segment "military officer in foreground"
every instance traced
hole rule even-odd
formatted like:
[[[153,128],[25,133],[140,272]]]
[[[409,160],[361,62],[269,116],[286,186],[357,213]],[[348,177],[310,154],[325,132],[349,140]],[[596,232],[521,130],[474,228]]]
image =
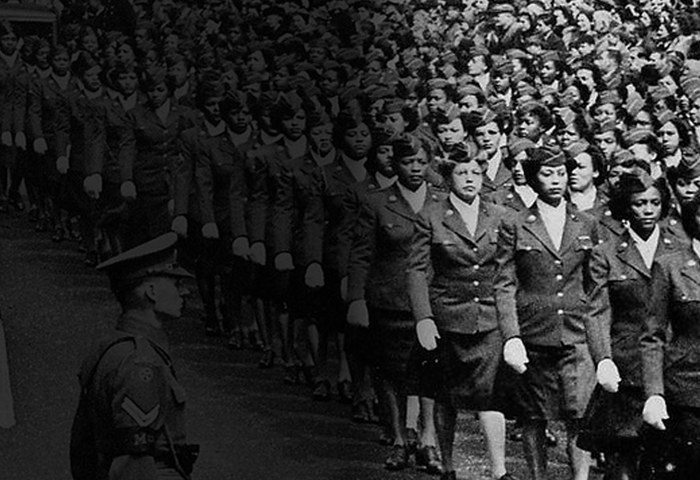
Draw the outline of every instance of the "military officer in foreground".
[[[177,235],[171,232],[127,251],[101,264],[96,268],[108,272],[111,288],[123,308],[115,330],[97,345],[84,361],[80,371],[81,397],[71,433],[71,467],[74,479],[137,479],[141,480],[188,479],[199,447],[185,444],[185,391],[176,378],[163,325],[169,319],[180,317],[187,290],[181,282],[193,276],[175,263],[175,246]]]

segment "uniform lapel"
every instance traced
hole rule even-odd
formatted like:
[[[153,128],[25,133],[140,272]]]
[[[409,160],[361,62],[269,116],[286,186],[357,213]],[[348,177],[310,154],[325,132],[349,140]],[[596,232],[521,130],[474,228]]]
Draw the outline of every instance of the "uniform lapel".
[[[402,194],[397,184],[396,183],[389,187],[390,192],[386,206],[387,209],[411,221],[416,220],[416,214]],[[426,189],[426,202],[428,193]]]
[[[689,279],[699,286],[700,286],[700,270],[698,267],[698,260],[697,256],[693,250],[691,245],[687,256],[688,260],[684,262],[680,270],[681,275]]]
[[[566,217],[560,249],[562,254],[574,245],[578,235],[580,227],[580,219],[572,204],[567,203],[566,208]]]
[[[474,238],[476,242],[479,242],[483,236],[487,234],[490,228],[491,221],[489,211],[487,206],[487,202],[480,198],[479,214],[477,219],[477,223],[476,230]]]
[[[530,214],[526,219],[523,228],[528,231],[540,241],[551,253],[557,257],[561,256],[560,255],[553,243],[547,231],[536,203],[530,208]]]
[[[641,255],[637,248],[633,245],[633,241],[627,231],[623,235],[622,240],[619,244],[617,250],[617,256],[621,261],[637,271],[646,278],[650,278],[651,274],[650,270],[647,268]],[[660,237],[659,242],[659,248],[662,242]]]
[[[469,243],[475,243],[474,237],[470,234],[466,225],[458,211],[456,210],[451,201],[447,197],[444,201],[445,208],[443,218],[443,224],[452,231]]]

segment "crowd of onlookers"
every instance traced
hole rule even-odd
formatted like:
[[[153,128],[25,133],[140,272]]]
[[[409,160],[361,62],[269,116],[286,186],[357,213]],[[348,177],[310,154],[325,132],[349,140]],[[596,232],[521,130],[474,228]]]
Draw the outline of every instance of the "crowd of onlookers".
[[[494,478],[506,479],[504,418],[516,418],[531,478],[546,478],[548,420],[565,420],[573,479],[588,478],[591,451],[605,456],[608,479],[631,479],[672,466],[675,478],[691,478],[698,464],[700,385],[694,376],[700,354],[694,318],[700,287],[697,193],[700,183],[700,8],[692,1],[537,0],[512,2],[481,0],[308,0],[273,2],[265,0],[68,0],[51,4],[59,20],[57,40],[21,33],[21,25],[0,21],[0,213],[20,212],[54,242],[77,241],[88,267],[172,229],[180,236],[179,260],[196,274],[205,334],[227,337],[228,347],[259,349],[261,369],[282,365],[284,382],[309,386],[313,400],[338,399],[351,405],[353,421],[383,424],[382,441],[391,447],[385,466],[397,471],[414,464],[445,479],[455,478],[452,456],[457,411],[475,411],[483,428]],[[665,421],[671,434],[659,436]]]

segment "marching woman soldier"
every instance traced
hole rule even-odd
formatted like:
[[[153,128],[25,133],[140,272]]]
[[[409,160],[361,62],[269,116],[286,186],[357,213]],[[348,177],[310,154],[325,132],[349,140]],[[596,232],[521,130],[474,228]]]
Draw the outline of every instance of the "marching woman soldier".
[[[34,152],[32,148],[26,148],[27,155],[25,167],[25,184],[30,205],[28,213],[29,221],[37,221],[35,231],[46,231],[48,213],[45,208],[46,187],[42,182],[41,157]],[[32,42],[30,57],[30,76],[27,94],[27,106],[28,110],[31,93],[36,87],[37,83],[48,77],[51,72],[49,60],[51,48],[46,40],[37,38]],[[25,117],[25,132],[30,136],[30,116],[28,111]],[[31,142],[32,138],[24,139]]]
[[[59,199],[63,177],[68,170],[70,111],[71,98],[79,93],[79,82],[70,74],[70,54],[65,46],[59,45],[51,52],[51,74],[36,83],[30,93],[29,104],[29,129],[34,152],[41,157],[40,166],[45,184],[47,195],[45,199],[46,209],[50,216],[53,229],[52,241],[61,242],[67,234],[61,214]]]
[[[19,190],[24,174],[26,142],[25,129],[25,115],[27,107],[28,92],[30,77],[28,65],[23,60],[18,44],[18,39],[9,22],[1,22],[0,27],[0,100],[2,104],[0,111],[0,212],[6,210],[8,201],[18,211],[24,211],[24,205]],[[8,173],[10,177],[9,192],[8,189]]]
[[[143,105],[138,105],[128,113],[129,123],[124,142],[125,181],[121,184],[122,195],[127,201],[131,201],[126,242],[127,247],[137,245],[169,231],[171,224],[171,215],[175,167],[180,158],[178,141],[182,133],[193,125],[193,112],[188,108],[178,105],[171,97],[172,87],[164,69],[154,66],[144,74],[141,86],[147,94],[148,102]]]
[[[517,213],[522,212],[530,208],[535,202],[537,195],[527,183],[524,172],[523,163],[527,160],[529,151],[536,148],[536,144],[528,139],[517,137],[512,137],[509,141],[507,149],[508,154],[502,161],[511,172],[512,184],[507,187],[494,192],[489,195],[485,199],[506,207],[508,213]]]
[[[408,291],[419,340],[422,347],[428,350],[438,349],[442,383],[436,399],[436,425],[442,459],[442,479],[456,479],[452,458],[458,410],[478,411],[490,458],[493,479],[511,479],[505,468],[505,417],[497,410],[494,394],[495,379],[501,364],[502,339],[497,323],[493,292],[493,281],[496,265],[496,245],[500,223],[506,214],[506,208],[481,199],[481,193],[486,163],[465,149],[454,149],[440,165],[441,172],[450,188],[449,198],[429,204],[421,211],[415,227],[408,269]]]
[[[664,179],[654,180],[645,172],[623,174],[611,204],[615,218],[626,221],[627,228],[623,234],[595,247],[590,260],[591,284],[590,302],[591,316],[601,332],[589,336],[592,355],[596,361],[598,386],[593,395],[579,441],[586,450],[605,452],[608,472],[605,478],[612,480],[633,480],[639,478],[640,442],[638,433],[641,426],[644,397],[642,378],[642,359],[639,340],[649,305],[652,266],[653,260],[682,247],[661,221],[669,211],[670,195]]]
[[[691,239],[691,245],[657,259],[653,267],[651,289],[651,302],[640,339],[644,390],[646,398],[642,413],[644,421],[656,429],[665,431],[663,438],[664,448],[670,456],[665,458],[660,470],[664,473],[664,478],[676,480],[694,478],[700,469],[700,384],[697,373],[700,368],[700,332],[697,326],[700,306],[700,195],[684,205],[682,216],[684,228]]]
[[[319,264],[310,264],[305,247],[311,241],[323,237],[323,225],[320,221],[304,223],[305,218],[322,218],[322,205],[312,199],[318,196],[320,187],[314,171],[333,162],[337,154],[332,141],[333,124],[329,115],[319,103],[311,107],[312,99],[308,99],[310,104],[306,110],[306,130],[309,146],[303,155],[291,158],[281,164],[281,171],[276,177],[278,193],[273,208],[273,248],[275,256],[286,254],[291,254],[294,267],[290,285],[290,309],[295,321],[299,323],[294,330],[300,334],[297,343],[306,341],[309,348],[306,364],[311,364],[319,358],[320,348],[325,347],[325,330],[319,331],[318,324],[322,317],[322,313],[319,309],[324,292],[321,290],[325,283]],[[313,398],[319,400],[329,400],[330,386],[324,383],[324,387],[314,392]],[[288,137],[289,128],[283,123],[282,131]],[[308,209],[317,208],[316,214],[309,214]]]
[[[408,466],[410,452],[407,443],[404,418],[407,394],[417,394],[418,386],[409,381],[418,375],[418,357],[414,353],[416,341],[410,301],[407,291],[407,272],[418,213],[443,199],[437,192],[426,184],[425,175],[430,162],[428,150],[421,141],[408,133],[394,141],[393,163],[398,182],[387,188],[370,193],[360,212],[350,253],[348,269],[348,307],[347,318],[349,324],[369,328],[376,340],[375,352],[394,436],[394,446],[384,465],[388,470],[402,470]],[[425,426],[421,450],[417,454],[416,463],[432,473],[439,473],[440,467],[435,441],[431,415],[424,415]]]
[[[102,177],[91,170],[91,166],[87,156],[90,152],[88,148],[89,142],[93,140],[92,130],[97,120],[94,103],[103,96],[103,88],[100,78],[101,68],[93,56],[81,51],[73,65],[73,69],[80,82],[80,92],[71,98],[70,123],[70,144],[69,167],[66,177],[66,188],[62,203],[68,212],[79,216],[81,243],[86,253],[84,263],[88,266],[96,266],[98,261],[95,226],[96,228],[97,201],[102,191]]]
[[[130,124],[126,114],[144,101],[140,93],[137,73],[132,67],[118,66],[109,73],[116,90],[115,99],[106,92],[94,102],[95,116],[94,121],[87,126],[92,129],[87,146],[88,152],[86,156],[88,176],[92,176],[91,182],[101,185],[97,216],[97,223],[105,242],[104,247],[100,253],[104,255],[116,255],[122,252],[125,238],[125,223],[127,219],[127,206],[121,192],[129,189],[121,187],[131,181],[125,169],[127,163],[125,157],[126,151],[122,148]]]
[[[312,383],[310,361],[306,357],[303,366],[295,347],[294,338],[294,327],[300,326],[291,323],[290,318],[300,313],[298,309],[299,303],[295,303],[290,310],[290,277],[301,280],[304,273],[301,267],[295,264],[291,251],[275,251],[274,245],[275,231],[275,206],[281,193],[280,182],[284,170],[293,160],[308,155],[309,147],[307,136],[307,120],[309,105],[295,90],[280,95],[271,112],[274,126],[282,132],[281,138],[271,144],[262,146],[249,152],[248,169],[252,179],[250,202],[251,241],[250,250],[251,259],[259,266],[256,288],[273,304],[272,313],[277,319],[281,332],[283,361],[286,361],[284,382],[289,384]]]
[[[567,430],[567,449],[574,480],[588,479],[590,456],[576,446],[578,422],[582,417],[595,381],[593,367],[586,343],[587,331],[592,327],[586,304],[587,268],[591,250],[598,240],[596,220],[583,213],[579,213],[563,199],[567,183],[566,157],[560,150],[550,147],[534,149],[525,165],[525,176],[539,197],[530,209],[502,223],[498,241],[497,268],[494,286],[497,318],[505,343],[503,349],[504,359],[515,371],[511,382],[510,411],[523,424],[523,441],[526,460],[533,480],[546,479],[547,460],[545,438],[546,423],[551,420],[565,420]]]

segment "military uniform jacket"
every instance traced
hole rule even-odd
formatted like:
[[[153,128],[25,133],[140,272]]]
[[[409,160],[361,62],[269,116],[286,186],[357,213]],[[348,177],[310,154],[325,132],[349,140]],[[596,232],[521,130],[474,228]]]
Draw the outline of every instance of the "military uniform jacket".
[[[182,132],[193,126],[195,115],[193,111],[172,101],[169,113],[166,122],[162,122],[158,116],[152,109],[142,105],[137,106],[127,113],[129,124],[123,144],[124,152],[124,175],[127,180],[132,180],[136,186],[137,193],[147,193],[151,195],[166,195],[172,197],[174,185],[174,172],[180,153],[179,139]]]
[[[515,192],[513,184],[509,184],[504,188],[494,191],[489,194],[486,194],[482,200],[490,201],[505,208],[508,214],[513,215],[526,211],[528,208],[525,204],[520,196]]]
[[[131,165],[125,157],[127,151],[124,147],[130,126],[127,112],[117,98],[112,98],[106,92],[101,98],[93,100],[91,105],[94,110],[94,122],[89,125],[86,159],[87,163],[87,174],[101,173],[106,182],[121,183],[132,178]],[[137,100],[137,104],[142,104],[143,100]]]
[[[641,337],[641,348],[644,384],[646,395],[665,395],[666,401],[672,405],[700,407],[700,384],[698,377],[700,366],[700,259],[689,245],[688,247],[661,257],[657,257],[652,273],[650,313],[645,316],[644,330]]]
[[[589,332],[589,343],[593,358],[596,363],[607,357],[611,357],[619,369],[623,385],[642,387],[642,361],[639,341],[642,333],[651,295],[651,269],[646,266],[628,231],[620,237],[612,239],[594,247],[590,262],[591,287],[590,300],[590,314],[600,331]],[[683,246],[665,228],[661,228],[659,241],[655,257],[658,258]]]
[[[228,129],[218,136],[209,136],[204,132],[200,131],[195,166],[196,192],[202,224],[216,222],[220,229],[227,232],[231,232],[233,239],[248,236],[246,221],[246,207],[247,189],[245,171],[245,159],[239,150],[232,141]]]
[[[280,174],[275,177],[277,182],[276,189],[277,195],[273,210],[273,249],[274,255],[282,253],[292,253],[294,264],[298,266],[308,266],[309,260],[306,254],[307,250],[305,246],[323,237],[323,222],[317,221],[323,217],[322,206],[321,202],[314,202],[313,198],[318,197],[321,186],[318,181],[319,177],[313,174],[318,167],[312,156],[308,154],[289,161],[281,166]],[[317,220],[308,224],[303,223],[313,218]],[[316,212],[307,212],[313,208],[317,208]]]
[[[505,149],[500,149],[503,153],[501,161],[495,177],[492,181],[485,173],[483,177],[483,193],[486,195],[501,191],[509,188],[512,184],[512,173],[506,166],[503,160],[505,157]]]
[[[11,66],[0,56],[0,132],[9,132],[13,133],[24,132],[25,128],[25,117],[27,108],[29,88],[31,83],[31,74],[28,66],[21,58],[19,52],[13,66]]]
[[[94,160],[88,158],[88,154],[93,152],[88,148],[89,142],[94,141],[96,134],[94,126],[98,124],[98,112],[95,105],[101,98],[89,99],[81,89],[76,95],[70,98],[70,114],[69,118],[70,138],[69,142],[71,146],[69,159],[70,163],[70,170],[84,176],[90,173],[102,173],[98,171],[95,171]]]
[[[586,343],[586,330],[591,321],[588,310],[586,289],[588,276],[588,262],[592,248],[598,243],[597,225],[595,220],[586,214],[575,212],[572,206],[567,204],[567,212],[561,247],[557,251],[552,242],[535,203],[529,210],[513,218],[506,218],[500,227],[497,257],[497,269],[494,287],[496,306],[499,326],[505,339],[520,336],[525,344],[556,347]]]
[[[68,86],[64,91],[50,74],[47,78],[38,80],[30,91],[28,116],[29,114],[29,129],[30,137],[34,139],[44,138],[49,148],[57,156],[67,155],[69,142],[71,103],[71,98],[79,93],[78,81],[72,77],[69,81]]]
[[[403,197],[398,186],[394,184],[388,188],[370,193],[360,213],[350,251],[348,270],[348,300],[366,299],[368,305],[383,309],[408,312],[411,308],[407,287],[407,275],[418,216]],[[433,204],[443,200],[444,196],[428,186],[422,211],[432,208]]]
[[[338,158],[331,164],[318,168],[315,173],[318,184],[322,186],[312,201],[320,202],[318,206],[311,207],[303,224],[309,226],[323,224],[323,236],[319,239],[308,244],[308,263],[321,263],[326,270],[341,278],[347,275],[347,269],[351,240],[350,236],[341,234],[346,220],[353,213],[347,210],[348,204],[347,199],[352,193],[353,186],[359,183],[349,170],[339,154]],[[304,238],[312,238],[309,234]],[[316,214],[322,212],[321,217]]]
[[[99,347],[83,362],[79,377],[83,386],[105,347],[121,336],[134,336],[134,341],[119,342],[107,351],[98,365],[89,388],[88,409],[94,429],[97,451],[103,456],[101,466],[106,479],[112,458],[123,455],[156,454],[169,452],[165,428],[174,444],[185,444],[185,421],[184,414],[186,395],[184,388],[178,383],[169,353],[168,343],[162,330],[146,325],[140,320],[126,316],[119,319],[116,333],[100,343]]]
[[[481,199],[475,234],[471,233],[448,197],[440,202],[432,203],[421,211],[416,224],[409,261],[408,288],[412,311],[416,321],[433,317],[439,330],[467,334],[491,331],[498,328],[493,290],[493,283],[496,267],[496,254],[500,223],[506,214],[504,208]]]
[[[249,212],[249,229],[250,243],[264,242],[268,248],[273,249],[274,213],[274,207],[278,201],[280,178],[288,163],[292,160],[284,144],[284,138],[273,144],[255,147],[249,150],[246,162],[247,176],[250,181]]]

